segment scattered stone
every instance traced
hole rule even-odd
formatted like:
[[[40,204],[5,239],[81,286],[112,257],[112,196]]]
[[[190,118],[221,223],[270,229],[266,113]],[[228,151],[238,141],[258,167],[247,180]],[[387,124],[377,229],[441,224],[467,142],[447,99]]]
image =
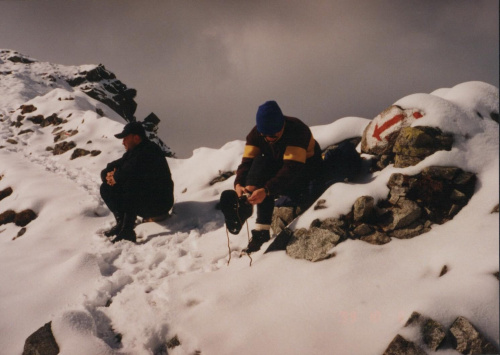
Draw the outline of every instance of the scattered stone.
[[[38,108],[33,105],[22,105],[20,106],[21,112],[21,114],[25,115],[23,114],[31,113],[37,110],[37,109]]]
[[[15,140],[10,138],[6,140],[7,143],[14,144],[14,145],[19,143]]]
[[[60,131],[56,134],[55,135],[54,139],[54,143],[61,141],[69,137],[76,135],[78,132],[78,130],[74,129],[76,130],[63,131],[65,130]]]
[[[321,199],[317,201],[314,207],[314,210],[324,209],[328,207],[325,206],[326,203],[326,200],[322,199]]]
[[[235,172],[233,171],[227,171],[225,172],[219,171],[219,176],[211,180],[209,184],[211,186],[219,182],[222,182],[226,180],[235,174]]]
[[[87,150],[79,148],[76,148],[73,152],[70,158],[70,160],[77,159],[75,158],[81,157],[87,155],[89,155],[91,152]]]
[[[498,280],[500,281],[500,272],[498,271],[493,274],[497,279]]]
[[[407,340],[398,334],[389,345],[383,354],[384,355],[427,355],[424,351],[412,342]]]
[[[56,144],[54,148],[53,149],[53,155],[59,155],[63,154],[69,150],[70,150],[76,147],[76,143],[75,143],[72,141],[68,142],[64,141],[63,142]]]
[[[100,153],[101,155],[101,151],[99,150],[93,150],[89,153],[92,154],[90,155],[94,157],[99,155]]]
[[[30,121],[31,121],[35,124],[41,124],[44,120],[45,119],[43,115],[35,115],[37,116],[33,116],[26,119]]]
[[[499,204],[498,204],[492,209],[491,213],[499,213]]]
[[[13,189],[10,187],[8,187],[0,191],[0,201],[9,196],[13,193]]]
[[[177,335],[176,335],[168,341],[166,345],[167,347],[167,349],[172,349],[176,347],[181,345],[181,342],[179,340]]]
[[[441,277],[445,275],[448,271],[448,266],[446,265],[444,265],[440,273],[439,277]]]
[[[449,335],[454,349],[463,354],[498,354],[498,349],[481,335],[471,323],[465,317],[458,317],[452,325],[449,331]]]
[[[27,229],[28,228],[24,227],[20,229],[17,234],[16,237],[13,238],[13,240],[14,240],[22,236],[26,233]]]
[[[314,262],[327,259],[331,256],[328,252],[338,243],[341,237],[329,230],[314,227],[308,230],[306,229],[300,229],[295,231],[289,243],[286,248],[286,251],[289,256],[299,259],[305,259]]]
[[[34,131],[30,129],[25,129],[27,130],[22,130],[17,134],[20,135],[28,133],[33,133]]]
[[[16,214],[14,219],[14,223],[18,226],[23,227],[30,223],[33,220],[37,218],[37,217],[36,213],[32,210],[30,209],[26,209]]]

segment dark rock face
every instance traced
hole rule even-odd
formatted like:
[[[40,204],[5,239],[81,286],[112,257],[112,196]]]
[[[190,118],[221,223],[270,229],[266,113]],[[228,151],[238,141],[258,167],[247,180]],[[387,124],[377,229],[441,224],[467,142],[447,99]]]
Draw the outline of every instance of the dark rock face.
[[[55,355],[59,354],[60,350],[58,345],[53,335],[51,328],[51,322],[49,322],[35,332],[26,339],[22,355]]]
[[[134,99],[137,94],[136,90],[127,88],[121,81],[117,80],[115,75],[106,69],[104,65],[100,64],[92,70],[80,72],[69,78],[63,78],[73,87],[77,87],[82,91],[91,97],[107,105],[123,117],[130,122],[135,120],[134,116],[137,106]]]
[[[397,335],[392,341],[382,355],[426,355],[426,353],[416,345],[414,343],[407,340],[400,335]]]
[[[158,133],[159,126],[160,120],[154,113],[150,113],[143,121],[142,124],[145,129],[148,139],[156,143],[163,151],[166,157],[170,157],[175,158],[175,153],[159,138]]]
[[[463,354],[498,354],[499,350],[494,345],[484,338],[470,322],[465,317],[458,317],[449,330],[450,336],[453,346],[453,348]]]

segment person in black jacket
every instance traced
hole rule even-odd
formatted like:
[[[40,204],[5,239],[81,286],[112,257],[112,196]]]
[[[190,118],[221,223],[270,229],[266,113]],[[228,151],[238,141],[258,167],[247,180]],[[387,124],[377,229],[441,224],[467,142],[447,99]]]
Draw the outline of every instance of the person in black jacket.
[[[140,122],[131,122],[126,125],[121,133],[114,135],[122,140],[126,150],[125,154],[119,159],[109,163],[101,173],[102,184],[100,190],[102,198],[116,219],[116,225],[104,233],[109,237],[117,235],[112,241],[113,243],[122,240],[136,241],[136,235],[134,229],[136,217],[140,216],[147,220],[159,220],[166,217],[173,205],[173,191],[174,185],[171,177],[171,173],[165,156],[159,146],[147,139],[144,128]]]
[[[270,239],[270,228],[274,206],[274,201],[277,196],[288,196],[294,200],[299,201],[305,206],[310,202],[305,198],[310,183],[322,169],[321,148],[313,136],[309,127],[300,120],[296,118],[285,116],[275,101],[267,101],[259,107],[256,116],[256,125],[246,137],[246,143],[241,163],[237,170],[234,188],[238,197],[246,195],[249,203],[257,206],[257,221],[255,230],[252,230],[252,238],[248,246],[244,251],[250,253],[259,250],[262,244]]]

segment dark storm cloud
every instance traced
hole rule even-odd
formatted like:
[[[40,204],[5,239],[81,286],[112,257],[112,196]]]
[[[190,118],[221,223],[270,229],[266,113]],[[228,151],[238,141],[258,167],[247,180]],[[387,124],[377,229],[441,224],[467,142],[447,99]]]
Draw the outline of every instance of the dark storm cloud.
[[[202,146],[219,147],[229,140],[242,139],[253,124],[257,105],[268,99],[277,99],[286,114],[299,117],[311,125],[328,123],[345,116],[373,117],[399,98],[417,92],[427,92],[471,80],[485,81],[498,86],[498,2],[488,0],[420,1],[410,0],[304,1],[288,0],[266,1],[54,1],[0,2],[0,47],[14,49],[44,61],[71,65],[103,63],[130,87],[138,89],[138,119],[153,111],[162,119],[161,133],[166,143],[182,156],[189,156],[192,149]]]

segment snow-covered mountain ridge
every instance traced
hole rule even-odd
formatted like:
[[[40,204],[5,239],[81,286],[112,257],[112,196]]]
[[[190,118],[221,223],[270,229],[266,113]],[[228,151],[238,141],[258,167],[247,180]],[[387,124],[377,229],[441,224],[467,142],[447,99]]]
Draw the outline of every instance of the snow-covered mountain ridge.
[[[475,195],[454,219],[418,237],[377,246],[351,239],[335,247],[335,257],[316,263],[292,259],[283,252],[254,254],[251,268],[248,259],[236,257],[247,242],[246,230],[228,240],[233,254],[228,266],[228,242],[221,213],[215,209],[221,192],[232,187],[233,178],[210,186],[209,182],[221,172],[235,170],[243,153],[244,141],[229,142],[219,149],[198,148],[189,159],[168,159],[175,184],[175,202],[173,216],[164,222],[138,225],[139,244],[109,242],[100,232],[111,225],[112,218],[99,197],[99,173],[106,163],[122,155],[121,141],[112,136],[123,128],[124,119],[106,105],[64,83],[42,80],[30,70],[41,64],[8,61],[1,56],[0,69],[0,192],[10,186],[12,193],[0,201],[0,211],[32,209],[38,216],[15,241],[21,227],[11,223],[0,225],[0,354],[22,354],[25,338],[50,320],[61,354],[275,354],[382,354],[397,333],[416,343],[429,354],[458,354],[451,348],[428,349],[415,328],[403,327],[414,311],[438,321],[447,329],[460,315],[468,318],[494,346],[499,344],[498,269],[498,215],[490,212],[498,203],[498,124],[487,117],[498,110],[498,89],[484,83],[465,83],[429,94],[416,94],[400,99],[396,104],[426,113],[417,123],[439,127],[456,138],[452,150],[434,153],[417,165],[405,168],[386,167],[364,184],[335,184],[320,197],[326,200],[325,209],[307,211],[295,223],[297,228],[309,226],[312,221],[347,213],[358,196],[369,195],[381,200],[388,196],[387,180],[394,173],[414,174],[429,166],[457,166],[478,175]],[[370,119],[347,117],[311,130],[322,147],[362,134]],[[46,148],[72,140],[77,147],[56,156]],[[43,125],[28,119],[40,115],[46,118],[54,114],[66,123]],[[72,151],[78,148],[101,153],[71,159]],[[23,74],[14,74],[13,65],[19,66]],[[255,216],[248,221],[250,229],[255,222]],[[447,273],[439,277],[446,264]]]

